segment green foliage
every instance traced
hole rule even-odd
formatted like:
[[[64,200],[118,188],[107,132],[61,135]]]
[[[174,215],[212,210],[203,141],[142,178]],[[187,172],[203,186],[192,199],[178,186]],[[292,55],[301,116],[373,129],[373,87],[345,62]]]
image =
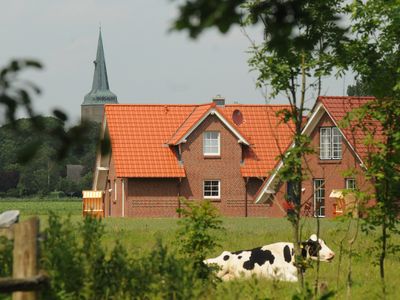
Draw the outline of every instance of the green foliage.
[[[349,85],[347,88],[347,95],[350,96],[370,96],[371,94],[371,93],[367,84],[360,80],[357,80],[355,84],[353,85]]]
[[[204,31],[211,28],[217,28],[220,32],[225,33],[234,25],[241,25],[244,23],[249,23],[253,25],[261,23],[265,29],[265,36],[269,41],[274,50],[283,53],[294,46],[298,49],[314,45],[319,36],[315,34],[315,30],[312,30],[311,34],[306,36],[299,34],[299,31],[305,27],[313,27],[319,29],[320,23],[331,24],[340,35],[342,30],[338,24],[338,16],[335,11],[335,7],[340,1],[298,0],[253,0],[249,1],[245,0],[193,0],[180,2],[178,6],[179,13],[173,24],[173,29],[178,30],[187,30],[189,34],[192,38],[196,38]],[[312,10],[316,10],[321,13],[317,16]]]
[[[239,9],[240,4],[246,1],[242,0],[216,1],[214,0],[201,0],[197,1],[186,1],[179,5],[179,16],[175,21],[173,27],[178,30],[188,30],[191,37],[196,38],[205,28],[214,26],[224,33],[228,31],[232,24],[236,24],[240,23],[242,13]]]
[[[391,99],[393,93],[389,89],[388,94],[388,99],[379,99],[370,102],[358,109],[354,111],[347,116],[347,123],[357,127],[364,133],[365,137],[364,143],[369,151],[364,159],[366,177],[374,184],[374,197],[376,204],[372,206],[368,206],[364,208],[366,212],[362,229],[365,232],[369,233],[379,231],[380,233],[375,239],[375,245],[368,249],[380,259],[376,261],[380,268],[380,275],[382,282],[382,290],[384,295],[386,293],[385,272],[385,262],[388,251],[395,253],[400,251],[400,247],[391,241],[391,235],[400,233],[398,228],[399,220],[400,178],[400,103],[399,98]]]
[[[76,236],[76,229],[68,218],[66,220],[62,220],[55,214],[50,211],[48,221],[48,227],[44,232],[45,238],[42,247],[42,258],[41,265],[48,273],[51,279],[50,284],[50,289],[45,289],[44,294],[45,298],[54,299],[78,299],[85,279],[84,273],[82,271],[82,264],[83,260]]]
[[[150,253],[137,261],[138,269],[136,269],[136,275],[134,279],[136,282],[136,289],[135,293],[139,299],[198,299],[206,295],[212,285],[210,277],[201,276],[198,267],[191,259],[179,258],[174,254],[159,240],[156,245]]]
[[[6,120],[12,123],[15,121],[17,111],[20,107],[24,108],[26,112],[30,117],[34,116],[31,100],[32,95],[40,94],[40,89],[34,84],[19,79],[18,76],[20,72],[28,69],[41,69],[42,67],[39,62],[31,60],[13,60],[5,67],[0,72],[0,105],[4,105],[6,109],[5,114]]]
[[[206,257],[210,253],[219,245],[218,243],[216,234],[223,229],[221,220],[217,209],[213,206],[211,202],[206,200],[195,202],[182,199],[181,200],[183,207],[177,211],[184,217],[179,221],[180,227],[177,233],[179,250],[184,256],[193,260],[196,262],[201,263]]]
[[[400,41],[398,38],[400,30],[399,13],[399,2],[396,0],[384,1],[386,0],[370,0],[368,1],[354,1],[349,4],[346,9],[351,17],[352,36],[354,37],[346,46],[346,51],[343,58],[344,64],[349,66],[355,71],[362,83],[368,86],[368,90],[371,95],[381,98],[399,99],[400,85],[400,63],[399,59],[400,53]]]
[[[105,231],[101,219],[85,218],[82,224],[77,226],[70,222],[70,218],[63,220],[54,213],[50,213],[47,227],[44,233],[45,239],[42,245],[42,266],[48,273],[51,278],[50,289],[44,291],[43,297],[50,299],[191,299],[202,298],[214,284],[211,271],[202,264],[197,263],[193,258],[202,257],[213,243],[208,240],[203,242],[196,238],[197,245],[192,251],[204,251],[204,253],[190,253],[189,257],[178,256],[160,241],[159,241],[148,254],[128,253],[119,240],[116,241],[110,254],[102,242]],[[215,217],[215,211],[211,209],[209,205],[201,205],[196,208],[192,207],[195,217],[190,221],[196,223],[195,227],[190,225],[188,219],[185,223],[188,228],[204,229],[208,233],[210,229],[217,230],[220,221],[211,220]],[[212,214],[208,219],[206,214]]]
[[[87,123],[87,128],[81,142],[73,145],[69,149],[63,160],[58,160],[59,153],[58,150],[61,144],[61,142],[48,132],[59,131],[59,127],[64,125],[60,120],[50,117],[38,117],[34,119],[20,119],[11,124],[5,125],[0,128],[0,170],[3,170],[0,175],[7,176],[14,173],[11,187],[9,184],[4,192],[13,196],[40,195],[46,195],[55,190],[59,190],[68,195],[75,195],[83,189],[90,188],[91,184],[93,166],[95,162],[95,157],[100,125],[96,123]],[[67,164],[79,164],[84,166],[82,177],[79,181],[74,181],[67,179],[65,169]],[[29,157],[25,163],[21,163],[21,155],[25,156],[19,152],[26,152]],[[37,124],[41,124],[42,131],[32,136],[32,131],[36,129]],[[39,145],[32,154],[31,144]],[[63,135],[68,134],[63,131]],[[28,145],[27,149],[24,145]]]
[[[7,277],[12,275],[12,258],[13,242],[5,237],[4,236],[0,236],[0,277]]]
[[[307,284],[306,284],[305,288],[300,291],[299,291],[292,296],[292,300],[305,300],[312,299],[325,300],[333,298],[335,296],[335,292],[333,291],[323,291],[322,295],[318,296],[319,297],[314,297],[313,291],[311,287]]]

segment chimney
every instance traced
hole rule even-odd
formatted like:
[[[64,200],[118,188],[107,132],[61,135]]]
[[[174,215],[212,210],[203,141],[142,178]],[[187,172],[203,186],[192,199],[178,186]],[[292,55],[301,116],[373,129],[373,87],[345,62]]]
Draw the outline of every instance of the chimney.
[[[218,106],[224,106],[225,104],[225,98],[218,94],[219,95],[217,95],[211,100]]]

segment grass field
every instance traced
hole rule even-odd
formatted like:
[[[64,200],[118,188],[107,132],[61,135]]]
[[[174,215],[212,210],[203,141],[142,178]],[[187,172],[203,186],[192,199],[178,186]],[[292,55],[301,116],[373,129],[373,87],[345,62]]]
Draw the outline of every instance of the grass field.
[[[332,263],[321,263],[320,274],[320,279],[328,288],[336,291],[335,299],[380,299],[380,286],[379,271],[377,265],[378,259],[376,254],[372,254],[368,251],[373,245],[373,237],[360,232],[359,236],[354,245],[354,253],[352,267],[353,284],[351,294],[347,295],[346,282],[349,267],[348,244],[348,238],[345,238],[349,221],[321,219],[321,236],[327,243],[330,248],[335,251],[336,257]],[[111,248],[116,239],[120,239],[129,251],[139,253],[148,251],[154,246],[158,236],[173,248],[175,240],[175,232],[178,227],[177,219],[138,219],[106,218],[104,222],[106,230],[103,242]],[[244,218],[223,218],[223,223],[226,230],[219,235],[221,247],[212,255],[219,255],[222,250],[232,250],[249,249],[253,247],[275,242],[291,240],[291,228],[289,222],[284,219]],[[78,222],[82,219],[81,214],[81,202],[68,200],[44,201],[37,200],[33,201],[10,201],[0,200],[0,212],[9,209],[20,209],[22,220],[34,215],[39,215],[42,228],[47,224],[47,212],[51,210],[65,216],[70,215],[73,222]],[[268,281],[249,280],[219,284],[215,294],[209,298],[225,299],[228,294],[231,299],[236,292],[245,298],[252,299],[255,290],[264,297],[279,299],[289,298],[297,289],[297,285],[288,283],[275,283]],[[400,284],[400,278],[397,273],[400,268],[400,256],[389,254],[387,258],[386,268],[387,288],[389,292],[389,299],[398,299],[397,291]],[[304,237],[315,231],[316,219],[306,219],[303,224]],[[312,285],[315,279],[315,268],[307,270],[306,275],[307,282]],[[340,255],[340,242],[344,238],[342,255]],[[394,237],[393,244],[400,244],[400,238]]]

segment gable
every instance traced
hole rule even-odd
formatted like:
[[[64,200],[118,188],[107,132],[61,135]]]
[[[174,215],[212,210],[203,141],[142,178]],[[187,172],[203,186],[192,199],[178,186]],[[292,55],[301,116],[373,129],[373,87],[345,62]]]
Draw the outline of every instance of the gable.
[[[312,137],[316,135],[319,136],[319,125],[337,126],[343,138],[341,143],[346,143],[346,146],[348,146],[361,165],[363,165],[363,159],[368,151],[367,147],[363,143],[365,136],[362,131],[354,126],[350,126],[349,128],[341,128],[340,123],[346,115],[349,112],[375,99],[372,97],[319,97],[305,126],[301,133]],[[275,193],[274,188],[277,184],[278,179],[276,175],[283,164],[281,160],[272,173],[264,182],[256,196],[256,203],[264,202],[270,197],[268,196]],[[378,129],[378,139],[381,133]]]
[[[169,141],[168,144],[172,145],[176,145],[187,142],[185,141],[195,129],[199,126],[211,115],[217,116],[220,121],[237,137],[239,142],[248,145],[250,144],[237,127],[225,117],[222,111],[216,107],[215,103],[205,105],[201,105],[197,107],[192,111],[188,117],[181,125]]]

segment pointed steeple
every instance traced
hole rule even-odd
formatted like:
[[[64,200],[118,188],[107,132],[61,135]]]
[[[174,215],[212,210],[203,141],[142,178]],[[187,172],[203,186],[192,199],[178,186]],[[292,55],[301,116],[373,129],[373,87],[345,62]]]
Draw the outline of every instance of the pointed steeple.
[[[84,101],[81,106],[88,105],[102,105],[110,103],[118,103],[116,95],[109,90],[109,85],[106,66],[103,45],[102,40],[101,29],[100,27],[98,43],[96,59],[94,62],[95,67],[94,72],[92,87],[91,91],[84,97]]]

